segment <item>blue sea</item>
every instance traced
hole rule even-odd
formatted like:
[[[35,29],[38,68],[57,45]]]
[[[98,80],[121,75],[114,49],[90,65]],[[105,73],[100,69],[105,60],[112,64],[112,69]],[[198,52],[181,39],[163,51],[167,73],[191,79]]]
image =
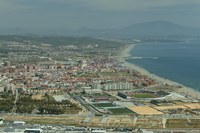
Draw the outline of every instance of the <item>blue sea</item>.
[[[200,40],[192,40],[194,41],[176,42],[158,42],[140,43],[135,46],[131,51],[131,56],[134,57],[138,57],[140,58],[130,59],[126,60],[127,62],[135,64],[161,77],[172,80],[194,89],[198,89],[200,92]]]

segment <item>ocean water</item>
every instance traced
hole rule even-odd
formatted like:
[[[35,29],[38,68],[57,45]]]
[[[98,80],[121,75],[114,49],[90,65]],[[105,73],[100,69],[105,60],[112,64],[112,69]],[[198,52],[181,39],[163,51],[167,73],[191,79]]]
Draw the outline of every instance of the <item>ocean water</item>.
[[[195,40],[197,41],[183,42],[171,42],[165,43],[161,42],[147,43],[141,43],[136,45],[131,51],[131,56],[134,57],[140,57],[138,58],[132,59],[128,59],[126,60],[127,62],[135,64],[161,77],[175,81],[180,83],[184,85],[200,91],[200,40]]]

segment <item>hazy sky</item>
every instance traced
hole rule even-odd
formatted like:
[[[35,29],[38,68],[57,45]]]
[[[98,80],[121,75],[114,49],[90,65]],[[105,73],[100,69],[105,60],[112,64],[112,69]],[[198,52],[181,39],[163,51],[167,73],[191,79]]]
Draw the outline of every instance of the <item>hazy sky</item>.
[[[51,28],[55,29],[60,28],[78,28],[84,26],[95,28],[118,28],[125,27],[132,24],[140,22],[152,21],[157,20],[165,20],[173,22],[179,24],[194,27],[200,28],[200,0],[0,0],[0,28],[10,28],[17,27],[28,28],[26,27],[35,28],[42,28],[47,29]]]

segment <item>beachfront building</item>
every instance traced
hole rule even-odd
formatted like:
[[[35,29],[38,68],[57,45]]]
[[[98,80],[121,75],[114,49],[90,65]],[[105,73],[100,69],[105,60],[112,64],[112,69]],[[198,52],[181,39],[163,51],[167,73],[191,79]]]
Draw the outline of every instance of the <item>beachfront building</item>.
[[[133,83],[129,82],[120,82],[114,83],[116,82],[110,82],[104,83],[94,82],[92,85],[92,89],[96,89],[109,90],[127,90],[132,88],[133,87]]]
[[[133,87],[133,83],[127,82],[121,82],[117,83],[107,83],[102,85],[102,89],[105,90],[127,90],[132,88]]]

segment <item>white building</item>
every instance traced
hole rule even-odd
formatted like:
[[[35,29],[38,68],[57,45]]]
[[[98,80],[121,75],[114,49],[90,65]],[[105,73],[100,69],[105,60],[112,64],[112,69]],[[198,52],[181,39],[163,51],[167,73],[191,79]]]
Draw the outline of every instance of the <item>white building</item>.
[[[16,125],[25,125],[25,121],[14,121],[13,124]]]
[[[102,89],[105,90],[124,90],[131,89],[133,87],[133,83],[125,82],[121,82],[117,83],[107,83],[102,85]]]
[[[4,124],[3,123],[3,120],[4,119],[0,118],[0,125]]]

